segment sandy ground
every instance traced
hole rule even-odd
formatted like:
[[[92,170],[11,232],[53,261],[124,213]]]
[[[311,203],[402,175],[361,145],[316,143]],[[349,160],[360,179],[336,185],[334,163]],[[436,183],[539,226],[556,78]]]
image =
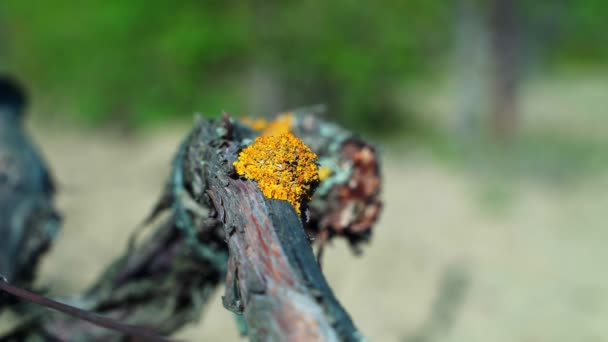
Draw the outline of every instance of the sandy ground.
[[[608,254],[603,244],[608,236],[602,218],[608,203],[606,178],[590,180],[574,187],[552,187],[514,180],[508,181],[509,197],[499,208],[488,208],[484,201],[484,186],[472,175],[444,165],[423,153],[415,152],[410,148],[388,149],[384,171],[386,184],[383,195],[386,207],[373,240],[362,257],[354,258],[344,243],[337,243],[326,253],[325,268],[330,284],[362,332],[373,341],[601,341],[608,338],[608,287],[608,277],[601,267]],[[106,263],[122,251],[130,231],[148,211],[160,192],[173,152],[187,128],[173,128],[128,139],[110,132],[79,132],[75,130],[57,130],[36,125],[32,130],[54,170],[60,185],[59,206],[66,216],[63,232],[44,264],[40,276],[41,282],[52,287],[57,295],[68,295],[90,284]],[[177,336],[190,341],[238,341],[231,315],[221,307],[219,291],[199,324],[187,327]]]

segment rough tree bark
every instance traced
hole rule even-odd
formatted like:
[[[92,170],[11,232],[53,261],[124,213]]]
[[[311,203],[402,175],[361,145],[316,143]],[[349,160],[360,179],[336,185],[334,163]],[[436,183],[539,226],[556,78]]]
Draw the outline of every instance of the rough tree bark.
[[[161,200],[142,227],[150,227],[154,230],[147,238],[139,239],[139,230],[135,232],[126,252],[102,274],[96,284],[83,294],[67,300],[72,304],[130,324],[136,324],[167,336],[186,324],[197,321],[213,290],[224,280],[226,284],[224,303],[227,308],[244,317],[251,340],[360,340],[360,335],[347,313],[339,303],[324,278],[314,257],[309,237],[318,237],[321,242],[336,236],[346,237],[354,248],[371,236],[371,227],[380,212],[380,178],[377,155],[373,147],[345,130],[304,113],[296,113],[291,129],[308,143],[332,169],[332,175],[322,183],[311,204],[310,217],[304,230],[300,219],[289,203],[265,198],[254,182],[237,178],[231,165],[241,148],[251,142],[258,133],[226,116],[217,120],[200,120],[176,153],[171,176]],[[27,306],[27,317],[5,340],[22,340],[33,338],[61,341],[74,340],[101,341],[124,340],[122,336],[71,317]],[[164,212],[168,213],[163,219],[156,219]]]

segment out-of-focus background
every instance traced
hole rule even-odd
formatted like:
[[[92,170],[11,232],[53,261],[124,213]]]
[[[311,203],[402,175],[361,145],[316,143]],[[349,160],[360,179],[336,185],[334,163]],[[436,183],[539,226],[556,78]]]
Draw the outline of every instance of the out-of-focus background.
[[[605,217],[608,201],[608,65],[607,2],[600,0],[558,1],[491,0],[425,1],[213,1],[39,1],[3,0],[0,4],[0,72],[12,73],[28,86],[32,99],[28,127],[59,180],[59,205],[65,216],[64,230],[43,265],[40,281],[59,295],[68,295],[89,285],[106,263],[123,251],[128,235],[149,210],[159,194],[175,147],[191,126],[193,111],[212,118],[225,111],[235,115],[267,115],[281,110],[321,103],[328,105],[326,117],[375,140],[383,151],[385,209],[372,241],[361,258],[354,258],[344,243],[336,243],[328,250],[324,267],[333,288],[363,333],[373,341],[608,341],[608,276],[602,267],[608,255]],[[199,324],[184,329],[178,336],[188,340],[237,340],[231,315],[220,306],[221,290]]]

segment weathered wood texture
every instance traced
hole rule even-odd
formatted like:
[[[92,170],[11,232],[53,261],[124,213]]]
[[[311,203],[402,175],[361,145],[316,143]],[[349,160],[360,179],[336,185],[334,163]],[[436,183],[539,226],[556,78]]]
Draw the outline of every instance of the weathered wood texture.
[[[236,177],[232,164],[241,148],[250,143],[257,133],[226,116],[218,120],[200,120],[176,153],[171,176],[161,200],[143,227],[154,230],[145,238],[139,240],[140,228],[134,235],[127,251],[104,272],[92,288],[69,302],[75,305],[127,323],[139,325],[167,336],[186,324],[197,321],[213,290],[224,280],[226,284],[224,303],[226,307],[244,317],[251,340],[360,340],[360,335],[346,312],[336,299],[322,274],[313,254],[309,238],[302,226],[302,218],[309,233],[322,236],[324,241],[333,236],[345,236],[354,246],[368,238],[380,208],[378,196],[380,182],[378,164],[374,149],[368,144],[336,126],[322,122],[307,114],[298,114],[293,130],[323,158],[335,164],[332,175],[324,182],[310,205],[309,219],[299,216],[287,202],[266,199],[253,182]],[[31,307],[28,319],[10,335],[15,340],[37,337],[46,340],[66,341],[71,340],[103,341],[122,340],[122,336],[71,317]],[[163,219],[155,219],[164,212],[168,214]]]

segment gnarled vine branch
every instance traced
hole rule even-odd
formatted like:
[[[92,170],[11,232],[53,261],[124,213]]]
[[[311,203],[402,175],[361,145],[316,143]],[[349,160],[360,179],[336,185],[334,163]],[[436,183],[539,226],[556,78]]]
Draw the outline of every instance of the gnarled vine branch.
[[[70,304],[131,324],[142,326],[167,336],[186,324],[197,320],[215,288],[224,280],[226,285],[224,306],[245,318],[251,340],[286,339],[359,340],[360,335],[349,316],[335,297],[321,272],[312,252],[309,236],[318,236],[321,243],[334,236],[345,236],[355,247],[370,236],[371,227],[380,210],[379,194],[380,180],[377,154],[372,146],[343,129],[305,113],[293,113],[289,123],[290,129],[310,146],[319,156],[321,164],[329,168],[329,175],[322,183],[309,206],[308,218],[299,216],[289,202],[266,199],[253,181],[238,179],[232,164],[240,150],[261,133],[228,117],[215,120],[200,120],[178,150],[172,166],[172,173],[162,198],[142,227],[153,230],[145,239],[139,239],[136,231],[126,252],[108,267],[95,284],[83,294],[69,300]],[[122,339],[116,333],[90,325],[75,318],[30,308],[28,318],[9,335],[17,340],[32,337],[61,341],[74,340],[103,341]]]

